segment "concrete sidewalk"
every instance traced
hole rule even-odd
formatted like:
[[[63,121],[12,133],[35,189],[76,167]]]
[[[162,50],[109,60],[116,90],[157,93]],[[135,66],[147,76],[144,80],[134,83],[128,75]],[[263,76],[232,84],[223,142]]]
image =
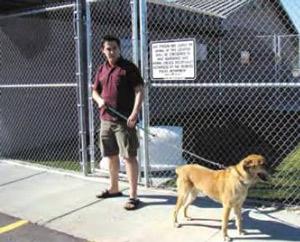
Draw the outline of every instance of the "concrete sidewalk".
[[[177,242],[222,241],[220,230],[221,206],[205,198],[199,198],[189,211],[194,220],[188,221],[181,220],[184,225],[180,228],[173,228],[172,219],[172,214],[176,198],[176,193],[161,190],[138,188],[142,205],[140,209],[133,211],[127,211],[122,208],[127,198],[126,196],[100,200],[95,198],[95,194],[107,187],[108,182],[105,178],[85,177],[71,173],[65,173],[42,168],[21,165],[14,162],[0,161],[0,212],[14,216],[81,238],[98,242],[154,242]],[[229,235],[236,241],[300,241],[300,212],[290,212],[283,210],[279,211],[274,208],[257,209],[245,207],[243,214],[244,222],[244,227],[247,232],[246,236],[239,236],[236,232],[232,221],[230,225]],[[120,183],[123,193],[127,195],[128,187],[127,183]]]

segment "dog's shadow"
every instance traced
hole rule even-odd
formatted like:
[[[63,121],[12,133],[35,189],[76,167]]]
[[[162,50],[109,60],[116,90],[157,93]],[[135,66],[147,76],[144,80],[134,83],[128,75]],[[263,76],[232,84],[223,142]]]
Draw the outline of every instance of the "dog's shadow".
[[[166,195],[139,195],[139,197],[142,200],[139,207],[142,208],[147,206],[164,205],[172,205],[175,207],[176,202],[177,198],[176,196]],[[211,222],[216,222],[221,224],[221,220],[219,219],[200,218],[192,217],[191,220],[185,223],[181,223],[179,227],[190,226],[198,226],[221,229],[220,228],[220,226],[214,225],[205,224],[199,223],[204,221],[208,223]],[[192,205],[195,206],[203,208],[221,208],[221,205],[211,200],[206,197],[196,197],[198,198],[194,201]],[[155,201],[147,201],[148,199],[153,200]]]
[[[244,209],[243,216],[243,227],[246,232],[246,236],[232,236],[232,239],[241,240],[250,240],[264,241],[268,240],[289,241],[299,241],[300,235],[300,227],[295,225],[289,224],[288,223],[275,218],[270,215],[274,211],[264,212],[256,212],[260,215],[261,219],[257,219],[253,217],[257,210],[248,207]],[[208,228],[221,229],[221,212],[220,215],[220,219],[200,218],[195,214],[190,214],[192,218],[190,221],[184,222],[180,224],[180,227],[191,226],[207,227]],[[154,199],[154,201],[144,201],[141,203],[141,207],[157,205],[176,205],[176,196],[167,195],[163,196],[159,195],[155,196],[151,195],[141,195],[140,197],[145,200],[150,199]],[[221,208],[221,205],[205,197],[198,197],[193,203],[193,205],[202,208]],[[234,220],[229,220],[229,229],[232,230],[236,229]],[[232,234],[231,230],[229,233]]]
[[[229,222],[228,227],[231,231],[229,233],[232,237],[233,240],[240,240],[238,241],[246,240],[265,241],[269,240],[278,241],[300,241],[300,227],[272,217],[269,213],[265,213],[257,212],[261,220],[253,217],[257,211],[253,209],[246,209],[243,213],[243,227],[246,233],[244,234],[247,236],[240,236],[234,234],[233,230],[236,230],[235,222],[232,218]],[[210,228],[221,229],[221,220],[204,218],[195,218],[190,221],[180,225],[180,227],[187,226],[197,226]],[[206,224],[209,222],[215,223],[214,225]],[[219,222],[219,225],[218,225],[214,222]]]
[[[265,240],[292,241],[300,241],[300,227],[272,217],[269,213],[256,212],[260,215],[262,214],[266,216],[260,216],[265,218],[259,219],[253,218],[251,215],[255,214],[256,211],[252,209],[253,210],[246,210],[243,214],[243,226],[246,231],[254,230],[258,232],[246,232],[247,237],[240,236],[235,238],[241,240],[246,239]],[[265,235],[268,237],[262,237],[258,235]]]
[[[175,206],[177,198],[176,196],[168,195],[139,195],[139,199],[140,197],[142,201],[140,207],[159,205],[173,205]],[[197,197],[197,198],[193,203],[193,205],[198,207],[205,208],[221,208],[221,205],[205,197]],[[154,201],[147,201],[148,199],[152,200]]]

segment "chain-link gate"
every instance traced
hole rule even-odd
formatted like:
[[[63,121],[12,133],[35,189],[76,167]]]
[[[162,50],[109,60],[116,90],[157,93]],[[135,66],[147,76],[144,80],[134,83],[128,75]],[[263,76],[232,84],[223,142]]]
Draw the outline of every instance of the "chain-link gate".
[[[75,73],[76,67],[73,16],[74,4],[64,5],[53,5],[45,9],[36,9],[13,15],[3,16],[0,20],[0,39],[1,59],[0,80],[1,96],[0,100],[1,112],[1,158],[27,161],[39,164],[73,170],[80,170],[79,155],[77,99],[77,87]]]
[[[105,61],[104,57],[101,52],[101,48],[100,43],[103,36],[110,34],[118,37],[121,42],[121,52],[123,57],[130,60],[132,59],[133,44],[132,43],[132,6],[131,1],[105,0],[107,1],[96,1],[90,2],[91,20],[91,32],[92,66],[92,77],[93,79],[99,65]],[[91,166],[97,168],[101,167],[103,172],[108,168],[106,164],[98,162],[102,159],[99,147],[99,133],[100,129],[99,112],[97,105],[91,100],[91,104],[93,107],[93,117],[94,123],[92,124],[91,133],[94,152],[94,164]]]

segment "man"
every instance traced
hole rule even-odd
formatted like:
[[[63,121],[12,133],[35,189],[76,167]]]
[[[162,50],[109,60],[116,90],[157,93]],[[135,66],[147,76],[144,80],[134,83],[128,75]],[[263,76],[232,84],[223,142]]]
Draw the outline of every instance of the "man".
[[[94,83],[92,96],[94,100],[98,105],[100,112],[101,127],[100,132],[100,147],[102,156],[108,158],[110,179],[110,187],[97,196],[97,198],[107,198],[111,197],[122,196],[122,194],[119,190],[118,181],[119,165],[119,155],[124,159],[130,188],[129,191],[129,199],[123,207],[128,210],[132,210],[137,208],[139,204],[139,200],[137,197],[138,165],[137,160],[137,151],[139,143],[135,126],[137,122],[143,99],[143,88],[144,82],[136,66],[129,61],[122,58],[120,47],[120,41],[117,37],[106,35],[101,42],[101,51],[104,55],[106,59],[105,63],[100,65],[96,74]],[[128,117],[127,121],[113,114],[107,107],[111,107],[123,115]]]

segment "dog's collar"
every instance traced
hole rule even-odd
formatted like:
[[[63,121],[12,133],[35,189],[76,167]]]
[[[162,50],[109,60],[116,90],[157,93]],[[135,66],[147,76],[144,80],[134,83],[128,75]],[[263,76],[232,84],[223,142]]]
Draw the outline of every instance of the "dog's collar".
[[[238,175],[238,179],[243,186],[245,187],[249,187],[250,183],[248,183],[244,180],[242,175],[238,169],[234,166],[233,168],[237,174]]]

